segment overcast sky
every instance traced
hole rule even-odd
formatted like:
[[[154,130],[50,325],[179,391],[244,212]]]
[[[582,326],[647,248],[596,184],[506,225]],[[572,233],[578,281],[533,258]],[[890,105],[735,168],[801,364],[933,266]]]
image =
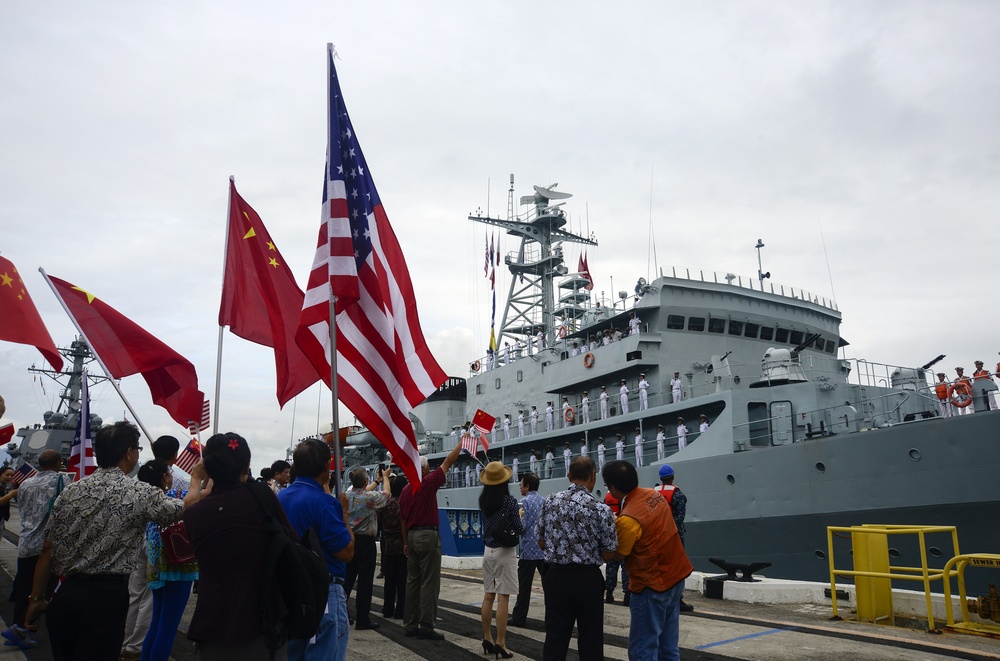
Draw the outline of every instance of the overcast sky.
[[[247,2],[5,2],[0,8],[0,251],[18,266],[57,344],[68,345],[75,331],[36,268],[91,291],[194,362],[203,392],[213,394],[228,176],[262,218],[300,283],[304,286],[317,235],[325,144],[325,43],[336,43],[345,99],[379,193],[407,257],[425,335],[447,373],[463,376],[488,339],[488,287],[482,276],[484,227],[466,219],[478,207],[505,216],[509,173],[515,173],[517,197],[554,182],[575,196],[566,203],[575,229],[593,232],[601,245],[588,253],[598,291],[631,290],[637,278],[654,276],[648,240],[652,224],[659,267],[684,266],[755,276],[757,238],[772,281],[837,299],[849,356],[914,367],[944,352],[946,367],[998,360],[1000,312],[996,303],[1000,194],[1000,2],[690,2],[577,3]],[[276,404],[272,352],[226,333],[220,427],[244,433],[252,444],[255,470],[282,456],[291,441],[329,425],[330,396],[313,387],[281,412]],[[25,369],[43,359],[33,348],[3,342],[0,346],[0,393],[8,400],[5,422],[34,423],[56,402],[54,383],[43,393]],[[151,399],[141,376],[125,378],[123,388],[152,434],[183,433]],[[122,418],[123,405],[108,385],[93,389],[93,409],[108,420]]]

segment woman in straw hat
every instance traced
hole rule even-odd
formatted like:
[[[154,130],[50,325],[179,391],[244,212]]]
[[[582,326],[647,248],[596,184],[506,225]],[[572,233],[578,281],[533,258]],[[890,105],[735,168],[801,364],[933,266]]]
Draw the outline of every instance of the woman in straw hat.
[[[483,521],[484,556],[483,561],[484,598],[481,611],[484,638],[482,643],[485,654],[494,654],[496,658],[510,658],[514,655],[505,648],[505,640],[508,616],[509,595],[518,593],[517,564],[515,552],[519,535],[524,534],[516,500],[510,495],[508,486],[513,471],[497,460],[488,464],[479,477],[483,487],[479,500]],[[498,594],[496,615],[497,633],[495,644],[492,634],[492,615],[494,599]]]

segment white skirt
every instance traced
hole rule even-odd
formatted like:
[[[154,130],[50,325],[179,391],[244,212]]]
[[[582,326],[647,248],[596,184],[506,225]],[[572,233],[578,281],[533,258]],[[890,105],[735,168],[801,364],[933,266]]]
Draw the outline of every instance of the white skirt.
[[[485,547],[482,567],[484,584],[484,591],[488,593],[509,595],[518,593],[517,560],[514,547],[501,547],[497,548]]]

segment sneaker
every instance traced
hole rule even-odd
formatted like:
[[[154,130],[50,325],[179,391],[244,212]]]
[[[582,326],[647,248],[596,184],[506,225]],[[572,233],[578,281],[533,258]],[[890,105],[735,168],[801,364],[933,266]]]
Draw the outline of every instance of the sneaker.
[[[23,650],[31,649],[37,646],[37,641],[33,638],[29,636],[27,630],[16,625],[12,625],[8,628],[0,633],[5,639],[4,645],[17,647]]]

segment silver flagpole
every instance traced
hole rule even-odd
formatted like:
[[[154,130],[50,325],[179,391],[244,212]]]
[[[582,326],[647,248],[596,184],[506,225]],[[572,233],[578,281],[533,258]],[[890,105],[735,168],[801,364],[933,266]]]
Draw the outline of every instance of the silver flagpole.
[[[39,267],[39,271],[52,290],[56,297],[75,326],[90,348],[93,355],[103,370],[106,376],[111,383],[134,418],[137,424],[148,439],[151,444],[154,440],[139,418],[132,406],[123,393],[117,381],[112,375],[97,352],[94,346],[87,337],[80,325],[51,281],[43,268]]]
[[[224,332],[224,327],[220,324],[219,329],[217,351],[216,382],[215,380],[215,407],[213,419],[213,435],[218,434],[219,424],[221,383],[222,352]],[[231,217],[231,206],[232,182],[234,182],[234,177],[232,174],[229,179],[231,184],[227,197],[227,215],[226,215],[222,286],[223,292],[225,287],[225,278],[228,256],[228,247]]]
[[[336,316],[335,309],[336,299],[328,280],[328,287],[330,287],[329,309],[330,321],[330,355],[331,377],[332,413],[332,432],[334,439],[335,490],[333,495],[339,495],[342,490],[341,448],[340,443],[337,379]],[[328,127],[328,136],[327,171],[325,175],[329,181],[331,162],[333,156],[330,129],[330,120],[333,109],[331,105],[331,85],[333,46],[331,42],[327,45]],[[327,240],[329,245],[329,237],[330,223],[327,217],[326,224],[328,233]]]

